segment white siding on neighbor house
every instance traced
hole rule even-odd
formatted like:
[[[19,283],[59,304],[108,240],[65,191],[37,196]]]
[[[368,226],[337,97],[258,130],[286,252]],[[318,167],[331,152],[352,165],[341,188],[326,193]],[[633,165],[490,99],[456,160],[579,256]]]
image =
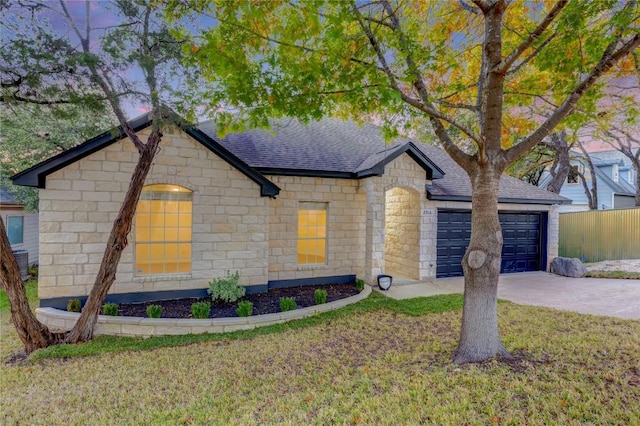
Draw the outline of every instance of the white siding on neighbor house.
[[[135,224],[129,238],[129,244],[123,252],[111,293],[124,293],[154,291],[204,289],[213,278],[225,275],[227,271],[240,271],[240,285],[263,285],[267,283],[269,198],[260,196],[260,187],[228,163],[184,133],[167,129],[159,152],[146,181],[146,185],[158,183],[178,185],[193,191],[192,240],[192,255],[191,274],[137,277],[134,273]],[[113,222],[118,212],[129,184],[138,155],[132,144],[125,138],[48,176],[46,186],[40,193],[41,245],[41,262],[39,288],[41,298],[80,296],[88,294],[95,280]],[[141,137],[145,138],[148,131],[141,131]]]
[[[561,205],[560,209],[560,213],[579,211],[589,210],[587,197],[585,193],[584,188],[580,180],[576,183],[566,183],[561,187],[560,195],[572,200],[572,205]],[[609,209],[614,208],[613,197],[613,190],[602,179],[597,180],[597,187],[598,209]],[[586,181],[588,187],[591,188],[591,181],[592,177],[588,167],[584,164],[584,173]],[[611,178],[612,169],[611,165],[598,168]]]
[[[8,216],[19,216],[23,217],[23,242],[20,244],[14,244],[11,246],[12,250],[27,250],[30,265],[39,263],[39,224],[38,213],[26,212],[21,208],[11,207],[9,208],[0,206],[0,214],[6,228]]]

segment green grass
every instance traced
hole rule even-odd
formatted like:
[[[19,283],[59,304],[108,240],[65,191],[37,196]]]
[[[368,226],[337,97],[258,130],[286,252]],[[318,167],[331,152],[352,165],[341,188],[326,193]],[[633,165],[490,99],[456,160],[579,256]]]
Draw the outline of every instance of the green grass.
[[[585,276],[593,278],[600,278],[623,279],[640,279],[640,272],[627,271],[621,270],[616,270],[612,271],[588,271]]]
[[[393,312],[414,316],[443,312],[462,308],[463,299],[461,294],[456,294],[425,298],[419,298],[402,301],[387,298],[377,293],[373,292],[370,297],[358,303],[336,311],[331,311],[315,316],[280,324],[222,334],[200,334],[143,338],[118,337],[110,336],[99,336],[89,342],[79,345],[58,345],[34,352],[29,358],[31,362],[49,358],[64,358],[92,356],[110,352],[117,352],[135,350],[147,350],[165,347],[172,347],[212,341],[225,341],[249,339],[258,336],[284,332],[317,325],[329,320],[340,318],[358,313],[383,309]]]
[[[340,310],[305,319],[254,330],[218,335],[201,335],[143,339],[101,337],[83,345],[65,345],[36,352],[25,365],[0,365],[0,404],[3,424],[302,424],[447,424],[484,425],[556,424],[571,425],[596,424],[619,425],[640,424],[640,350],[640,321],[591,316],[502,302],[498,305],[500,333],[508,349],[517,356],[510,364],[496,361],[460,366],[450,363],[460,330],[461,295],[452,295],[397,301],[374,293],[368,299]],[[19,349],[19,344],[2,334],[3,351]]]
[[[38,298],[38,294],[37,281],[30,280],[25,283],[25,288],[27,296],[29,302],[33,304],[37,303]],[[0,289],[0,312],[9,311],[9,302],[5,291]]]

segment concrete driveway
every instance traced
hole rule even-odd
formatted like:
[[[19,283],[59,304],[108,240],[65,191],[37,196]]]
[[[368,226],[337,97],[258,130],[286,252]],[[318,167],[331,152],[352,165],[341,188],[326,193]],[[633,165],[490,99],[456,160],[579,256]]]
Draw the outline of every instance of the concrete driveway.
[[[610,316],[631,319],[640,319],[640,280],[628,280],[563,277],[544,272],[526,272],[528,273],[505,274],[500,276],[498,291],[499,298],[526,305],[542,306],[588,314]],[[394,285],[388,290],[388,296],[399,299],[463,292],[463,277],[436,279],[433,283],[424,282]]]

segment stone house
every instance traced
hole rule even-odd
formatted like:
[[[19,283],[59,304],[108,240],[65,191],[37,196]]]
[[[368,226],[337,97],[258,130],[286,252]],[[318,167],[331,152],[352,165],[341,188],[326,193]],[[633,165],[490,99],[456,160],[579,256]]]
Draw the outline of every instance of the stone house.
[[[329,119],[305,125],[291,119],[275,122],[272,131],[255,130],[218,139],[212,124],[168,127],[140,200],[130,242],[123,254],[108,300],[120,303],[205,295],[209,280],[237,270],[248,293],[261,292],[274,287],[349,282],[360,276],[372,284],[381,273],[409,280],[424,280],[462,274],[460,262],[470,236],[470,186],[467,176],[442,150],[400,137],[386,145],[377,127]],[[15,184],[40,187],[40,304],[45,307],[64,307],[70,297],[86,297],[95,279],[110,229],[119,209],[138,156],[134,146],[116,128],[12,177]],[[558,250],[558,205],[566,199],[505,175],[501,182],[499,205],[505,238],[502,272],[545,270]],[[143,137],[149,131],[150,119],[145,115],[129,123]]]

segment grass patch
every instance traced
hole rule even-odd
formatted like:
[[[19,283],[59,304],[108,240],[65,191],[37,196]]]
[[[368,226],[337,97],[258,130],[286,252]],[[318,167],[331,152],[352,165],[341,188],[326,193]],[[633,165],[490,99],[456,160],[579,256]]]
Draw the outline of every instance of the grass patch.
[[[37,303],[38,299],[38,286],[37,281],[30,280],[25,283],[25,288],[28,300],[33,305]],[[4,290],[0,290],[0,312],[9,311],[10,306],[8,298]]]
[[[360,313],[376,311],[383,309],[393,312],[413,316],[418,316],[430,313],[437,313],[460,309],[462,308],[463,299],[461,294],[456,294],[418,298],[400,301],[387,298],[373,291],[367,299],[339,310],[331,311],[303,319],[253,329],[221,334],[198,334],[171,336],[163,336],[143,338],[105,336],[99,336],[87,343],[70,345],[58,345],[36,351],[30,355],[29,361],[33,362],[49,358],[67,358],[93,356],[105,353],[138,350],[148,350],[166,347],[181,346],[213,341],[221,341],[244,340],[260,336],[319,325],[324,322]]]
[[[640,272],[627,271],[621,270],[616,270],[612,271],[588,271],[585,276],[592,278],[600,278],[623,279],[640,279]]]
[[[591,316],[502,302],[498,306],[500,331],[507,348],[518,356],[510,364],[493,361],[459,367],[450,362],[459,335],[461,295],[450,295],[397,302],[375,293],[368,299],[343,309],[285,324],[229,334],[140,339],[101,337],[87,344],[65,346],[73,358],[47,359],[20,366],[0,366],[0,404],[3,408],[3,422],[10,424],[455,424],[475,425],[498,424],[640,424],[640,353],[636,348],[640,337],[640,321]],[[78,356],[94,347],[93,357]],[[37,353],[64,349],[65,345]]]

